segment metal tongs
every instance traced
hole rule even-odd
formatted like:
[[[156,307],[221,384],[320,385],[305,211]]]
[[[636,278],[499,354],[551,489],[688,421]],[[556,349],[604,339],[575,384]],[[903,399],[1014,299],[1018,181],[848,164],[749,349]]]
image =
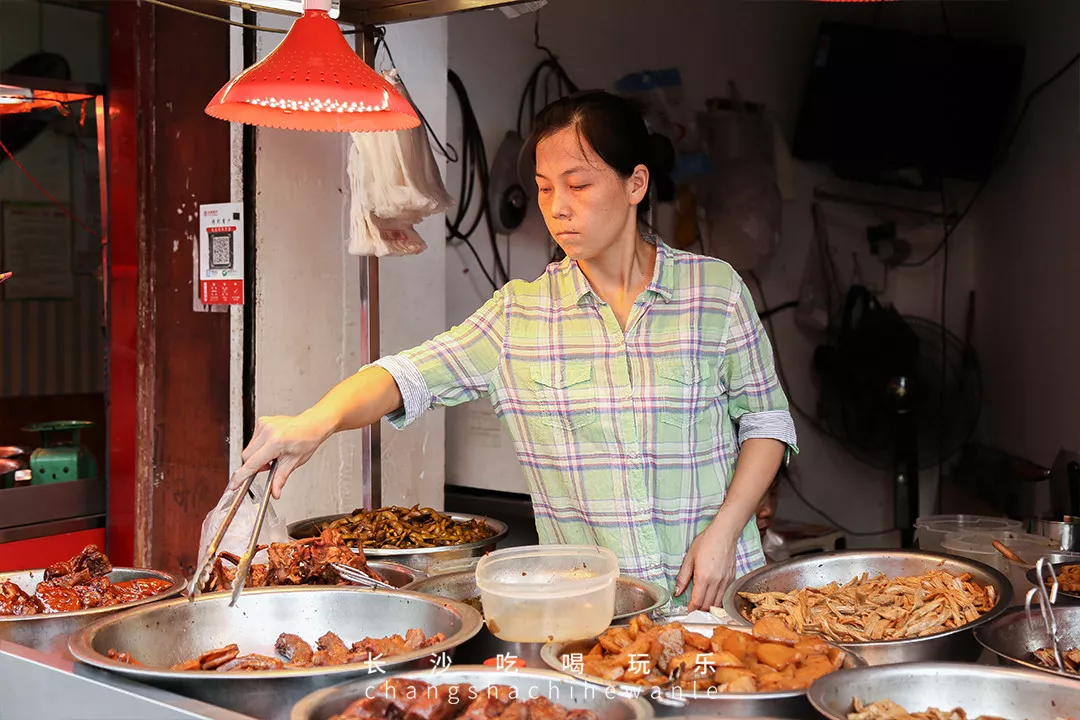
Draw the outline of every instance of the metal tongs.
[[[344,579],[355,584],[367,587],[391,590],[397,590],[394,586],[379,580],[368,575],[361,570],[341,563],[331,563],[331,565],[339,574]]]
[[[218,552],[218,548],[238,510],[247,497],[257,474],[245,480],[228,509],[225,518],[217,530],[208,548],[203,562],[196,572],[188,593],[189,602],[195,600],[201,593],[201,588],[214,563]],[[229,608],[235,605],[246,582],[252,560],[256,552],[257,544],[269,505],[271,496],[270,490],[279,462],[275,459],[271,463],[266,487],[261,499],[255,524],[249,539],[247,547],[240,560],[234,580]]]
[[[1041,614],[1045,629],[1050,637],[1055,660],[1059,671],[1064,672],[1064,665],[1059,643],[1058,628],[1052,604],[1056,603],[1059,587],[1057,577],[1052,565],[1045,557],[1040,557],[1035,566],[1036,572],[1036,579],[1035,586],[1027,592],[1025,600],[1025,610],[1029,623],[1033,621],[1031,610],[1032,599],[1038,594]],[[1049,577],[1045,576],[1044,571],[1049,571]],[[1050,584],[1050,591],[1046,589]]]

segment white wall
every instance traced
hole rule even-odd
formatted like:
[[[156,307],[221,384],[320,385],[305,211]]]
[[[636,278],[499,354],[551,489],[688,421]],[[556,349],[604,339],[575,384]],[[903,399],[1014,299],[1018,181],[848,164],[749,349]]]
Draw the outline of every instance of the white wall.
[[[978,234],[977,288],[979,295],[977,340],[985,376],[988,441],[1037,463],[1050,464],[1061,446],[1075,451],[1080,445],[1080,383],[1076,374],[1080,363],[1080,325],[1077,321],[1080,293],[1076,279],[1080,271],[1080,102],[1078,71],[1075,67],[1035,100],[1006,162],[972,215]],[[1025,94],[1060,68],[1080,48],[1080,4],[1064,0],[1046,0],[1028,4],[1015,21],[1028,49],[1023,90]]]
[[[552,0],[540,14],[541,42],[551,48],[579,87],[609,87],[627,72],[679,66],[690,105],[699,109],[706,98],[727,95],[727,80],[734,80],[747,100],[766,103],[789,135],[794,126],[819,21],[825,17],[866,23],[878,11],[880,23],[925,32],[941,31],[938,3],[904,3],[903,7],[835,6],[826,3],[681,0],[662,3],[639,0]],[[467,85],[491,158],[505,132],[515,126],[518,101],[530,71],[545,56],[533,47],[534,16],[509,20],[496,10],[451,17],[449,63]],[[797,465],[803,491],[842,524],[863,532],[892,526],[890,474],[863,466],[797,416],[801,450]],[[839,205],[827,205],[830,240],[840,273],[849,281],[854,275],[853,251],[857,252],[864,282],[878,288],[905,313],[937,319],[940,305],[940,264],[890,273],[886,284],[880,265],[866,252],[865,229],[883,219],[875,213]],[[499,433],[488,405],[478,403],[448,411],[447,482],[524,492],[524,481],[508,440]],[[809,200],[816,185],[843,192],[846,188],[818,168],[796,164],[797,199],[784,207],[782,247],[761,273],[770,305],[796,298],[811,239]],[[810,361],[817,340],[796,329],[790,312],[775,316],[776,341],[787,373],[788,392],[802,408],[812,411],[817,398]],[[469,314],[491,294],[467,249],[454,246],[447,255],[447,319],[452,325]],[[1000,36],[1006,29],[1006,2],[949,3],[951,31],[958,36]],[[512,276],[533,279],[541,273],[552,251],[535,211],[528,222],[530,229],[512,236]],[[950,257],[949,329],[961,328],[967,291],[973,286],[972,245],[965,238],[971,227],[955,236]],[[916,227],[908,217],[901,234],[915,244],[914,256],[922,257],[941,237],[937,226]],[[784,488],[780,514],[794,519],[818,519]],[[934,207],[937,198],[890,192],[883,199]],[[923,509],[927,512],[935,494],[936,470],[923,473]],[[449,120],[451,141],[459,143],[460,119],[452,101]],[[473,242],[490,268],[489,240],[481,230]],[[880,544],[890,537],[854,538],[851,544]]]
[[[256,414],[260,415],[297,414],[312,405],[335,384],[360,367],[359,258],[346,254],[348,202],[346,166],[347,134],[258,129],[257,138],[256,202],[257,226]],[[419,256],[380,260],[380,351],[385,355],[410,347],[445,329],[445,246],[442,215],[430,217],[418,229],[430,248]],[[444,460],[443,413],[432,413],[403,434],[383,422],[381,453],[383,504],[422,504],[441,508]],[[360,434],[348,433],[331,438],[291,479],[276,509],[291,521],[327,513],[351,510],[362,503]],[[438,19],[392,26],[386,40],[410,92],[438,134],[445,134],[446,100],[446,19]],[[260,58],[272,50],[283,36],[259,33]],[[260,23],[287,27],[289,19],[261,13]],[[387,69],[385,58],[377,67]]]
[[[438,214],[425,220],[417,229],[429,247],[418,256],[380,260],[380,351],[384,356],[415,346],[446,329],[446,251],[444,214]],[[397,431],[384,421],[381,426],[382,504],[410,506],[417,503],[438,509],[442,507],[445,470],[445,415],[443,411],[427,413],[405,432]],[[389,26],[386,41],[410,95],[439,137],[446,135],[446,101],[447,18],[437,18]],[[436,153],[436,160],[442,170],[445,159]],[[385,66],[385,58],[380,58],[380,70]]]
[[[257,292],[255,404],[257,416],[299,413],[318,401],[324,393],[359,366],[359,259],[346,254],[345,157],[347,136],[336,133],[302,132],[259,128],[256,143],[256,201]],[[295,472],[275,508],[288,521],[354,508],[361,504],[360,447],[355,434],[342,434],[330,439],[305,466]],[[268,54],[284,36],[276,34],[258,33],[258,57]],[[261,12],[258,24],[288,27],[289,18]]]

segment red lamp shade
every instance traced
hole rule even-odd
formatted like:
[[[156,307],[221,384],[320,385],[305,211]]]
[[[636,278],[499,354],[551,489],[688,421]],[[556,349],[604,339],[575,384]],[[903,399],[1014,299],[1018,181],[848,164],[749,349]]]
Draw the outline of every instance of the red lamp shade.
[[[348,132],[401,130],[418,126],[420,121],[412,105],[375,71],[361,60],[345,40],[337,24],[325,10],[307,8],[275,50],[264,59],[233,78],[215,95],[205,110],[208,115],[223,120],[261,126],[298,130]]]
[[[0,84],[0,114],[24,113],[40,109],[57,107],[69,103],[91,99],[93,95],[85,93],[38,89],[10,85]]]

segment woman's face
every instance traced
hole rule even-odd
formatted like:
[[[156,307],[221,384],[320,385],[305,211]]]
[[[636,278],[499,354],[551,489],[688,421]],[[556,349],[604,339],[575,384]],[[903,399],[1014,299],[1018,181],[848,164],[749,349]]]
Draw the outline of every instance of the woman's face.
[[[549,232],[569,258],[580,261],[593,259],[628,236],[628,229],[636,231],[636,211],[648,188],[648,171],[644,165],[639,165],[629,178],[623,178],[600,158],[579,133],[575,126],[563,129],[541,140],[536,147],[536,180],[538,187],[538,202]]]

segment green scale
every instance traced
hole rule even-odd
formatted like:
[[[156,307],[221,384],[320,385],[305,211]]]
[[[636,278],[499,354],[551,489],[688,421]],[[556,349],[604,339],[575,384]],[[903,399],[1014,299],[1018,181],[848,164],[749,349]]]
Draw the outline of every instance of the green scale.
[[[39,447],[32,452],[29,463],[31,468],[33,485],[91,479],[96,479],[98,475],[97,463],[91,453],[80,444],[80,431],[94,425],[90,421],[56,421],[36,424],[21,428],[25,432],[34,432],[40,435]]]

